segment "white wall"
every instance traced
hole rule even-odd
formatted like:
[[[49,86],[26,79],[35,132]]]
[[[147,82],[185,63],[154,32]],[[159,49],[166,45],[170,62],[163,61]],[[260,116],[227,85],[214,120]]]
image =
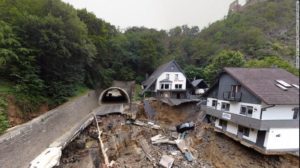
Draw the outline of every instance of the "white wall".
[[[234,123],[230,122],[227,123],[227,127],[226,131],[233,134],[237,135],[238,129],[238,125]]]
[[[160,81],[164,80],[165,78],[166,80],[166,74],[169,74],[169,80],[172,81],[171,88],[169,89],[175,90],[175,84],[182,84],[182,90],[185,90],[186,88],[186,79],[184,75],[182,74],[184,73],[178,72],[164,72],[157,78],[155,92],[160,89]],[[178,74],[178,80],[175,80],[175,74]]]
[[[264,111],[262,113],[262,120],[276,120],[289,119],[293,119],[293,115],[294,111],[292,109],[296,107],[299,107],[299,105],[275,105],[274,107],[268,108]],[[268,105],[263,104],[263,107],[268,107]]]
[[[249,132],[249,136],[244,136],[243,134],[243,139],[249,140],[250,141],[254,143],[256,143],[257,137],[257,135],[258,131],[254,129],[252,129],[250,128]],[[227,126],[226,131],[232,134],[237,135],[238,131],[238,125],[234,123],[227,121]],[[219,126],[219,123],[220,119],[217,119],[215,122],[215,127],[220,128],[218,129],[223,129],[221,128],[223,127]]]
[[[260,119],[260,117],[261,105],[259,104],[254,104],[239,102],[234,102],[222,100],[218,100],[217,109],[216,107],[217,110],[221,110],[221,108],[222,102],[229,103],[230,103],[230,107],[229,112],[232,113],[241,115],[242,114],[238,114],[240,113],[240,109],[242,105],[247,106],[252,106],[253,108],[252,118]],[[207,98],[207,106],[212,107],[212,100],[216,100],[218,99],[212,98]]]
[[[214,98],[210,98],[208,97],[207,99],[206,106],[211,107],[212,107],[212,101],[214,100],[218,100]]]
[[[285,128],[287,129],[272,128],[266,133],[266,137],[264,145],[265,146],[267,150],[274,149],[283,149],[281,150],[288,149],[294,149],[299,148],[299,128]],[[276,137],[276,135],[280,135],[280,137]]]
[[[251,129],[250,127],[249,137],[243,135],[243,138],[253,142],[256,143],[257,137],[257,135],[258,131],[254,129]]]
[[[221,125],[220,127],[219,125],[219,121],[221,120],[217,119],[216,119],[215,123],[215,127],[222,129]]]

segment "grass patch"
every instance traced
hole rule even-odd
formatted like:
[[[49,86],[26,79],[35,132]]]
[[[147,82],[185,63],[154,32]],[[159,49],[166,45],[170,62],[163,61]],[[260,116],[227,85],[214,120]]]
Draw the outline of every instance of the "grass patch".
[[[91,90],[87,87],[83,85],[79,85],[75,87],[75,89],[74,96],[70,97],[67,99],[68,101],[72,100],[77,97],[81,96],[85,94],[89,91]]]
[[[3,134],[8,127],[9,129],[9,122],[8,120],[6,110],[7,112],[7,102],[5,98],[6,97],[0,96],[0,134]]]
[[[4,94],[11,93],[14,91],[13,86],[14,85],[10,83],[5,81],[0,80],[0,93]]]
[[[142,90],[141,85],[137,84],[135,84],[135,91],[133,97],[133,101],[141,101],[142,99],[142,95],[141,94]]]

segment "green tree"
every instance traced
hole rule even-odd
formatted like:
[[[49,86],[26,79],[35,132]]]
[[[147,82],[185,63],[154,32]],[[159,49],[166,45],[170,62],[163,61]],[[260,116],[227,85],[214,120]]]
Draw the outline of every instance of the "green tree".
[[[267,68],[276,67],[284,69],[295,75],[299,76],[299,70],[294,67],[288,62],[284,60],[283,59],[276,56],[268,56],[270,57],[266,57],[260,60],[256,59],[253,60],[249,60],[245,65],[245,67],[256,68]]]
[[[241,67],[245,64],[245,60],[243,55],[241,52],[237,51],[228,50],[224,50],[219,53],[212,59],[212,63],[205,67],[204,71],[204,75],[209,82],[212,82],[217,75],[218,74],[222,71],[224,67]]]
[[[11,28],[8,24],[3,21],[0,20],[0,68],[3,66],[12,59],[17,59],[18,56],[17,55],[15,52],[15,48],[20,46],[20,44],[16,38],[16,37]]]
[[[194,78],[199,79],[203,79],[204,75],[203,74],[203,69],[195,66],[193,65],[187,65],[184,69],[184,71],[188,79],[193,80]]]

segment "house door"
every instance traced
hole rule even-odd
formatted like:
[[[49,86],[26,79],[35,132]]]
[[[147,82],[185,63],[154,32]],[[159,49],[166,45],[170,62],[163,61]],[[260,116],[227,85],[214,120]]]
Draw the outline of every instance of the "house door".
[[[227,127],[227,121],[220,119],[219,122],[220,127],[221,126],[223,131],[226,131]]]
[[[177,93],[176,98],[179,99],[180,99],[180,93]]]
[[[238,138],[242,139],[243,137],[243,127],[239,126],[238,125],[238,130],[237,134]]]
[[[225,131],[226,131],[227,127],[227,121],[224,121],[223,123],[222,130]]]
[[[258,131],[256,145],[262,147],[263,147],[265,139],[266,133],[266,131]]]

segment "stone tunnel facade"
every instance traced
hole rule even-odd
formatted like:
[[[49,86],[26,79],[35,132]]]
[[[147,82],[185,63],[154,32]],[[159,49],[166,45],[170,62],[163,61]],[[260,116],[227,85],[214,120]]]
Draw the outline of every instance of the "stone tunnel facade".
[[[100,95],[98,101],[99,105],[104,104],[124,103],[130,103],[130,97],[126,90],[123,89],[119,87],[112,87],[105,89]]]

